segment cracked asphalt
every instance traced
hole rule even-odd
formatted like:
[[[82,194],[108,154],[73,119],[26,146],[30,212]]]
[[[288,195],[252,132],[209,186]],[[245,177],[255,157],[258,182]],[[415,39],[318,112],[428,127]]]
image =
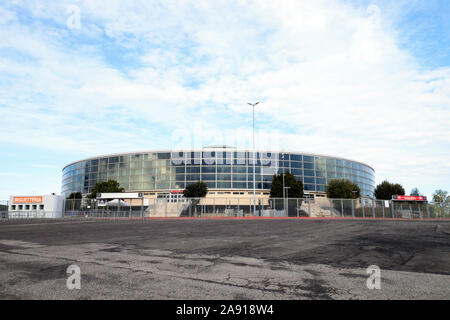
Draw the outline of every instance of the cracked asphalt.
[[[291,219],[255,220],[187,219],[163,220],[129,221],[72,220],[64,221],[12,221],[0,223],[0,299],[260,299],[450,299],[450,221],[326,220]],[[81,290],[68,290],[66,283],[68,276],[67,269],[71,264],[79,265],[81,272]],[[365,269],[372,265],[380,266],[381,274],[381,289],[370,290],[367,286],[368,275]]]

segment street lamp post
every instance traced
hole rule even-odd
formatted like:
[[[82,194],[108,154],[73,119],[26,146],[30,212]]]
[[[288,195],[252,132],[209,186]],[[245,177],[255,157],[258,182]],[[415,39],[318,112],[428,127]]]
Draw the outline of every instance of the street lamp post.
[[[254,216],[256,216],[256,187],[255,168],[256,161],[255,142],[255,106],[259,104],[259,102],[255,102],[257,103],[248,103],[253,109],[253,199],[254,197],[253,206]]]

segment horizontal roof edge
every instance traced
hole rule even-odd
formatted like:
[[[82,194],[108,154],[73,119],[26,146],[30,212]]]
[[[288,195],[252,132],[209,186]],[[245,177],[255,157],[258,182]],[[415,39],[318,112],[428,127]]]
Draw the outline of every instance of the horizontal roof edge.
[[[64,166],[62,170],[74,164],[90,160],[126,155],[133,154],[155,153],[188,152],[199,152],[204,151],[212,147],[204,147],[206,148],[184,149],[156,150],[150,150],[120,153],[108,154],[92,157],[82,159],[68,164],[69,165]],[[370,165],[363,162],[347,158],[340,157],[331,155],[303,152],[292,151],[276,150],[256,150],[256,152],[271,153],[279,153],[298,154],[310,156],[326,157],[331,158],[350,161],[354,162],[359,163],[370,168],[374,171],[376,170]],[[242,151],[245,152],[251,152],[254,150],[248,149],[237,149],[233,147],[229,149],[231,153],[232,152],[238,152]],[[224,148],[223,150],[227,150],[228,148]]]

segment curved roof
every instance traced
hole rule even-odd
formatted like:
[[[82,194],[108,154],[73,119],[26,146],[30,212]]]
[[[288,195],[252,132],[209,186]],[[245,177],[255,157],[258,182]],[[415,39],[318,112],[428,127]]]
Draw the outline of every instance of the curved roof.
[[[252,149],[236,149],[238,148],[222,145],[216,145],[212,146],[208,146],[203,148],[183,149],[150,150],[138,151],[132,152],[128,152],[109,154],[86,158],[70,163],[63,168],[62,170],[74,164],[90,160],[126,155],[133,154],[155,153],[188,152],[199,152],[204,151],[210,149],[217,149],[228,150],[231,152],[252,152]],[[326,157],[336,159],[349,161],[358,163],[370,168],[375,172],[374,168],[372,166],[360,161],[357,161],[352,159],[323,154],[310,153],[306,152],[291,151],[277,150],[256,150],[256,152],[263,153],[277,153],[298,154],[310,156]]]

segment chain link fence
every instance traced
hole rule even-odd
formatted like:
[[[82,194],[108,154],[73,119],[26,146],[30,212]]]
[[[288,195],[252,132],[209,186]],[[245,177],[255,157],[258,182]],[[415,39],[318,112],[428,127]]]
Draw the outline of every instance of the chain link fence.
[[[224,197],[217,198],[208,197],[189,199],[182,198],[174,199],[160,198],[152,199],[138,199],[105,201],[94,199],[69,199],[65,200],[62,218],[115,218],[138,219],[164,217],[293,217],[330,218],[384,218],[423,219],[450,218],[450,206],[446,204],[432,203],[404,202],[388,200],[376,200],[364,198],[360,199],[330,199],[317,197],[313,199],[307,198],[300,199],[288,198],[256,198],[256,203],[253,198],[232,197],[228,198]],[[11,219],[44,219],[58,215],[54,213],[45,211],[14,211],[0,210],[0,221]]]
[[[207,198],[175,199],[140,199],[134,202],[119,201],[101,202],[94,199],[86,199],[66,200],[63,216],[108,217],[142,218],[157,217],[285,217],[343,217],[366,218],[391,218],[414,219],[445,218],[450,217],[449,207],[440,205],[414,202],[404,202],[388,200],[375,200],[366,198],[356,199],[339,199],[317,198],[313,199],[305,198],[300,199],[288,198],[256,198],[256,203],[253,198],[232,197],[228,198],[224,197],[205,197]]]

